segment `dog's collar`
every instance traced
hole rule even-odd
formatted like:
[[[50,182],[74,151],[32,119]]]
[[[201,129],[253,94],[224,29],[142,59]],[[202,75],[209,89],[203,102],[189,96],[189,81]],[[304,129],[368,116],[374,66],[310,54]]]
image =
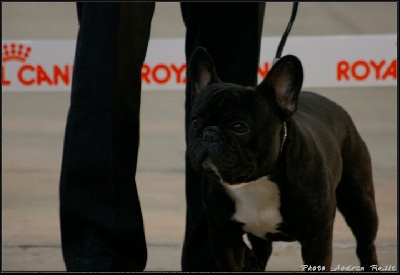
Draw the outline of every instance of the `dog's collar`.
[[[283,122],[283,137],[281,147],[280,152],[282,152],[287,136],[287,127],[286,122]]]

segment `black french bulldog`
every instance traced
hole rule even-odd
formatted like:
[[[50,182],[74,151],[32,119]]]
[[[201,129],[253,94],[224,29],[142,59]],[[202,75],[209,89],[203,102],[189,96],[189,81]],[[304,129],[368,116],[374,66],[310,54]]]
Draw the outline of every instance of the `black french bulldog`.
[[[372,265],[378,265],[374,241],[376,237],[378,222],[375,204],[370,156],[367,148],[356,129],[349,115],[339,106],[326,98],[310,92],[303,92],[299,95],[303,79],[303,70],[300,60],[291,54],[281,58],[272,68],[264,80],[257,87],[246,87],[220,81],[212,60],[204,48],[198,48],[194,53],[189,64],[189,72],[193,85],[193,100],[189,138],[188,152],[193,168],[203,171],[202,195],[209,225],[210,244],[219,269],[223,271],[263,271],[271,254],[273,241],[296,241],[300,243],[304,265],[310,268],[331,271],[333,226],[337,206],[357,240],[356,252],[362,267],[369,271]],[[251,249],[243,241],[243,233],[247,233]]]

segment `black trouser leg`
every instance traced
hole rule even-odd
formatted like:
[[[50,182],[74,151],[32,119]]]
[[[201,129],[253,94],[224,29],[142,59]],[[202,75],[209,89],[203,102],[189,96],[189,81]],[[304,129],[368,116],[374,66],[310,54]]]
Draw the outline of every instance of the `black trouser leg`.
[[[136,164],[139,139],[139,117],[141,77],[140,71],[145,57],[154,7],[154,3],[105,3],[84,2],[77,4],[80,27],[77,40],[70,108],[67,119],[60,184],[60,219],[63,257],[68,271],[141,271],[146,267],[147,254],[142,216],[135,181]]]
[[[236,83],[247,86],[256,85],[259,60],[262,26],[265,7],[265,3],[258,2],[216,3],[209,2],[205,3],[199,3],[181,2],[181,9],[186,28],[186,59],[188,64],[191,55],[196,48],[200,46],[205,47],[213,59],[219,76],[222,81]],[[208,238],[208,226],[202,205],[201,192],[201,176],[193,170],[188,159],[186,159],[186,190],[187,210],[185,236],[182,257],[182,271],[216,271],[216,265],[211,253]],[[191,108],[191,84],[189,78],[186,88],[186,130],[188,130]]]

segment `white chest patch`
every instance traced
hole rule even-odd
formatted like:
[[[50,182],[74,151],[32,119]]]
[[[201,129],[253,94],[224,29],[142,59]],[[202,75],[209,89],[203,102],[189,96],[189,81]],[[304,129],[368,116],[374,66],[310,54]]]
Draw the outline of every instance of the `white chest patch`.
[[[222,182],[223,185],[235,203],[236,211],[232,217],[233,220],[244,223],[243,228],[245,231],[253,234],[261,238],[265,238],[265,233],[273,233],[280,232],[275,228],[283,221],[279,210],[280,206],[280,199],[279,190],[276,184],[268,179],[268,177],[263,177],[255,181],[232,185]]]

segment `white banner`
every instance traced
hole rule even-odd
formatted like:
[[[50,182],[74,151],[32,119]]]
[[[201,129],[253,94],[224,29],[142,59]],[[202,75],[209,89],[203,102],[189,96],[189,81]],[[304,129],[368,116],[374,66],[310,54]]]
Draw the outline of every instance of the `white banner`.
[[[397,37],[394,33],[383,35],[327,36],[309,36],[289,37],[282,55],[293,54],[300,58],[303,64],[305,77],[303,86],[307,88],[319,87],[380,86],[397,86]],[[69,91],[71,86],[75,45],[75,40],[11,41],[2,41],[2,88],[3,92],[22,91],[32,92],[45,91]],[[184,39],[150,39],[146,60],[142,70],[143,91],[150,90],[170,91],[175,90],[183,90],[186,82],[186,68],[184,50]],[[266,75],[270,67],[281,37],[262,38],[262,44],[259,71],[258,69],[259,82]]]

